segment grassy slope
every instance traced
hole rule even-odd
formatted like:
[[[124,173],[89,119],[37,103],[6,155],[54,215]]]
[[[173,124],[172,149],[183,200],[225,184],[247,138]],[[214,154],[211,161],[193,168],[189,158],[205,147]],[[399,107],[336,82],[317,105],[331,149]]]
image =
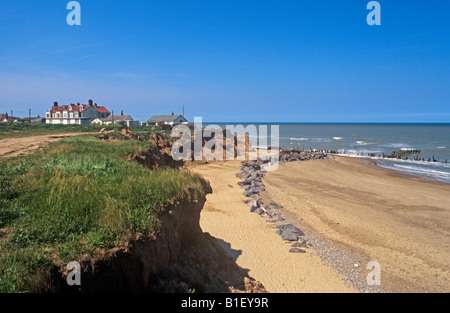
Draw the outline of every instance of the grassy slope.
[[[125,240],[129,234],[137,232],[153,232],[158,224],[156,213],[165,207],[172,201],[183,198],[183,191],[188,184],[200,192],[200,183],[198,177],[183,171],[169,169],[153,171],[144,168],[136,163],[124,160],[127,155],[142,152],[149,143],[129,140],[121,140],[105,142],[90,135],[65,139],[31,155],[23,159],[0,160],[0,292],[20,292],[27,291],[34,276],[49,269],[56,262],[64,265],[85,255],[94,255],[98,249],[108,249]]]
[[[0,123],[0,139],[7,138],[14,138],[31,136],[40,135],[47,135],[54,134],[86,132],[97,132],[102,127],[95,125],[54,125],[38,123]]]
[[[37,123],[8,123],[0,122],[0,139],[9,138],[15,138],[31,136],[70,133],[81,133],[98,132],[101,128],[105,128],[107,130],[115,129],[117,130],[123,127],[120,125],[109,126],[101,125],[57,125]],[[150,128],[140,127],[130,129],[138,134],[148,134]],[[159,127],[156,131],[160,131]],[[155,128],[151,129],[155,131]]]

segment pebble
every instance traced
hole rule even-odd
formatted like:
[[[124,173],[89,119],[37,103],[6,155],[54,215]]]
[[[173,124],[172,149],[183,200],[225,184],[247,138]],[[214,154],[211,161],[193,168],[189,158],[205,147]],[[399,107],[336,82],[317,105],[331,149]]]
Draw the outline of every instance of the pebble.
[[[291,247],[296,248],[309,248],[309,246],[305,243],[299,242],[295,242],[295,243],[291,245]]]
[[[247,201],[247,206],[248,204],[251,208],[252,206],[256,208],[260,207],[259,202],[257,200],[253,199],[254,200],[250,200],[248,203]]]
[[[288,252],[293,253],[306,253],[306,251],[298,248],[292,248],[288,250],[290,251]]]

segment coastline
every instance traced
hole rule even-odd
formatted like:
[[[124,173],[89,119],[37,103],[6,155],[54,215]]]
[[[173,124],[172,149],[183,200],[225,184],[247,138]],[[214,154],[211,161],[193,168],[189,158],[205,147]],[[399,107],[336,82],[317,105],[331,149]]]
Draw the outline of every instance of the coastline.
[[[450,189],[449,184],[409,175],[393,170],[380,167],[368,160],[335,156],[329,159],[282,163],[276,171],[267,173],[262,179],[267,189],[260,194],[262,198],[270,199],[283,206],[283,216],[304,231],[313,247],[303,254],[288,253],[289,247],[276,233],[274,227],[264,218],[250,212],[244,201],[243,191],[237,184],[240,161],[233,161],[222,164],[211,164],[194,167],[193,171],[209,180],[213,189],[213,194],[208,196],[201,218],[201,229],[222,240],[222,244],[240,266],[249,270],[250,276],[263,283],[270,292],[446,292],[450,289],[450,278],[446,263],[449,257],[448,234],[450,200],[445,197]],[[365,267],[369,261],[377,261],[381,266],[381,286],[368,286],[366,280],[369,270]]]

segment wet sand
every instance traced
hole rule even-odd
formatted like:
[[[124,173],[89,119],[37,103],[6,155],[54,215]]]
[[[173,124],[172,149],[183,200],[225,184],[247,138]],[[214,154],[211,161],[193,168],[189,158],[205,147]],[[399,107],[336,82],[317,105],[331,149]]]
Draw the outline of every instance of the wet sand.
[[[450,292],[450,277],[448,265],[450,258],[450,185],[404,174],[374,165],[369,161],[352,158],[336,157],[331,159],[299,162],[282,163],[276,171],[267,173],[263,180],[267,189],[262,194],[263,198],[270,199],[284,206],[283,214],[310,237],[313,247],[304,254],[288,253],[289,247],[275,232],[273,226],[260,216],[250,212],[248,206],[241,201],[245,199],[242,189],[237,185],[240,162],[236,161],[198,166],[192,170],[212,182],[213,194],[209,195],[201,217],[201,228],[219,240],[240,266],[249,270],[249,275],[261,282],[271,292]],[[369,261],[377,261],[381,265],[380,286],[368,286],[366,278],[371,270],[366,268]]]

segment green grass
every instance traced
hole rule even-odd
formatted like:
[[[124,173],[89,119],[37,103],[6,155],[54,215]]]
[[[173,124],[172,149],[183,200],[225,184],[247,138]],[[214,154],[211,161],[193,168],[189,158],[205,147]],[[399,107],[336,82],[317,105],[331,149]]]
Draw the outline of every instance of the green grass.
[[[142,152],[149,146],[147,142],[128,140],[102,141],[92,136],[76,136],[50,145],[45,149],[24,158],[9,159],[0,161],[0,292],[29,292],[31,278],[57,264],[66,264],[73,260],[78,260],[85,255],[93,256],[101,249],[109,249],[126,240],[129,235],[137,232],[150,233],[158,229],[157,213],[167,207],[172,201],[179,200],[186,196],[184,191],[186,186],[192,186],[198,193],[202,192],[199,177],[184,171],[169,169],[151,171],[134,162],[126,161],[128,155]]]
[[[98,125],[56,125],[40,123],[24,123],[20,122],[12,123],[6,123],[2,122],[0,125],[0,139],[9,138],[15,138],[31,136],[36,135],[59,134],[68,133],[77,133],[98,132],[102,127]],[[115,128],[119,128],[118,124]],[[107,127],[112,128],[112,125]]]
[[[0,122],[0,139],[25,137],[37,135],[59,134],[70,133],[84,133],[97,132],[104,127],[107,130],[119,130],[124,126],[118,125],[77,125],[57,125],[41,123],[21,123],[23,122],[10,123]],[[149,127],[138,127],[129,129],[136,133],[143,136],[148,140],[150,132],[155,132],[164,134],[167,139],[170,139],[170,130],[163,130],[157,127],[147,128]]]

